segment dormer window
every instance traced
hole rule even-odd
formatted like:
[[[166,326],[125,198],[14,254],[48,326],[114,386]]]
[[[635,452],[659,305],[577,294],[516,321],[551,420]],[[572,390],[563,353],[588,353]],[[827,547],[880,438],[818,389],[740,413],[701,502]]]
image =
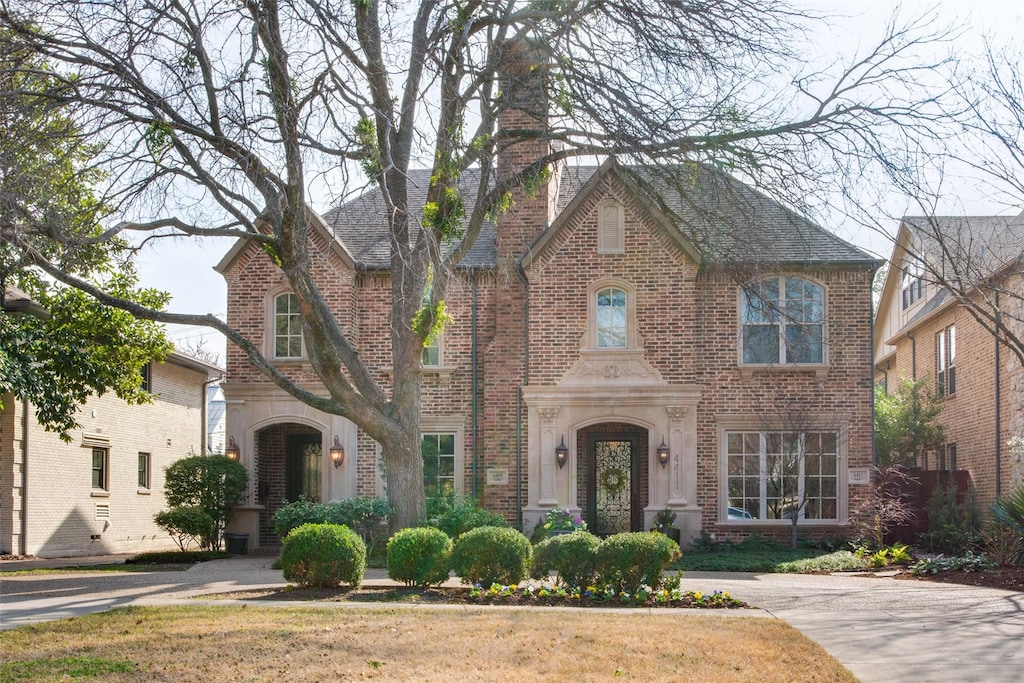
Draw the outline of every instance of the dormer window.
[[[902,281],[902,307],[904,310],[910,307],[922,298],[924,291],[923,268],[920,262],[916,259],[908,259],[904,266]]]

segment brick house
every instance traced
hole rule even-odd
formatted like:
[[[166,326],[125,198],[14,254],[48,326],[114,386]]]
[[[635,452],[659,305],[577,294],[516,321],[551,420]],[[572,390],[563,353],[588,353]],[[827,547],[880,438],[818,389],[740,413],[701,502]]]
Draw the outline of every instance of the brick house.
[[[28,554],[43,557],[95,555],[175,549],[174,540],[152,522],[155,514],[166,507],[163,491],[164,468],[190,452],[202,453],[204,405],[208,380],[222,375],[220,369],[174,351],[164,363],[151,363],[146,380],[155,400],[148,405],[130,405],[109,392],[82,405],[77,417],[81,427],[70,432],[71,442],[66,444],[55,433],[47,432],[37,423],[32,405],[5,394],[0,412],[0,554]]]
[[[967,469],[982,507],[1024,483],[1024,462],[1006,446],[1012,435],[1024,436],[1024,374],[1017,356],[1001,345],[949,291],[937,285],[931,271],[942,272],[943,259],[957,259],[957,271],[985,284],[983,289],[970,290],[969,295],[997,300],[1007,322],[1022,332],[1024,285],[1024,214],[1019,216],[941,217],[907,217],[902,220],[877,311],[874,336],[876,381],[892,393],[903,378],[930,379],[943,399],[940,421],[945,425],[948,443],[939,452],[928,455],[918,466],[926,470]],[[1004,288],[1002,299],[996,298],[995,288]]]
[[[785,536],[794,515],[806,535],[837,535],[869,492],[872,434],[871,283],[878,261],[736,180],[701,166],[673,169],[677,180],[610,160],[597,167],[558,167],[535,195],[516,194],[513,208],[485,230],[461,265],[446,304],[452,319],[436,346],[424,349],[422,419],[425,486],[473,496],[528,532],[554,506],[578,511],[598,533],[650,528],[656,512],[674,510],[685,541],[705,531],[721,538],[760,533]],[[267,381],[234,346],[228,348],[225,392],[227,434],[253,475],[249,500],[233,521],[232,530],[249,532],[252,545],[274,545],[272,512],[300,495],[322,500],[383,493],[378,446],[353,423],[303,404]],[[388,236],[380,194],[375,189],[320,216],[311,211],[311,272],[345,332],[386,386],[390,366]],[[305,356],[296,303],[284,275],[258,247],[239,241],[216,266],[228,283],[227,323],[257,343],[283,374],[315,392],[320,385]],[[499,161],[499,173],[523,167],[544,153],[546,142],[531,140],[508,147]],[[797,455],[790,481],[799,483],[799,493],[777,494],[780,453]],[[413,171],[409,183],[423,201],[430,171]],[[327,453],[337,443],[347,453],[342,466],[334,467]],[[520,112],[511,111],[501,123],[512,130]]]

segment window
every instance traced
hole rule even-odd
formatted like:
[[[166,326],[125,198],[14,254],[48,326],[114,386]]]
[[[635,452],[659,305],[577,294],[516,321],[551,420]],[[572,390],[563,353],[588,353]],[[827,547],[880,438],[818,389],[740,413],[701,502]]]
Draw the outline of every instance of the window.
[[[422,356],[422,365],[425,367],[440,367],[442,358],[441,350],[441,335],[437,334],[425,341]]]
[[[939,449],[938,456],[938,469],[941,471],[952,471],[957,469],[957,448],[956,444],[947,444]]]
[[[297,297],[291,293],[277,295],[274,300],[274,357],[279,358],[302,358],[302,340],[301,319]]]
[[[955,371],[956,351],[956,333],[955,326],[951,326],[936,335],[937,385],[936,391],[939,396],[953,396],[956,391],[956,375]]]
[[[795,514],[799,520],[838,520],[838,435],[834,432],[777,432],[737,431],[725,433],[726,455],[727,520],[731,521],[746,520],[758,521],[791,520]]]
[[[456,494],[456,470],[455,466],[456,454],[456,435],[452,433],[423,433],[421,444],[421,452],[423,460],[423,471],[425,492],[428,498],[435,497],[447,497]]]
[[[598,253],[605,254],[624,254],[623,207],[616,203],[609,202],[601,204],[598,208]]]
[[[904,268],[902,280],[902,308],[907,309],[922,298],[924,290],[923,273],[923,269],[920,262],[916,259],[909,259]]]
[[[742,297],[742,364],[820,364],[824,362],[824,290],[819,285],[801,278],[780,276],[766,279],[744,289]]]
[[[151,457],[149,453],[138,453],[138,487],[141,489],[150,489],[150,471]]]
[[[597,292],[597,322],[597,348],[627,348],[627,293],[621,289],[615,288],[605,288]]]
[[[151,363],[146,363],[140,368],[141,382],[141,389],[147,392],[151,392]]]
[[[103,448],[92,448],[92,488],[96,490],[108,490],[108,450]]]

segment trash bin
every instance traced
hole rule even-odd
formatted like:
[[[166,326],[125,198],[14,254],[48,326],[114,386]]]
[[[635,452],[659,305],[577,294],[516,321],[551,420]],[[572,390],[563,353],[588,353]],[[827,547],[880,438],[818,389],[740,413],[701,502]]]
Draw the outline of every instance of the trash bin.
[[[225,532],[224,536],[227,552],[232,555],[246,555],[249,533],[239,533]]]

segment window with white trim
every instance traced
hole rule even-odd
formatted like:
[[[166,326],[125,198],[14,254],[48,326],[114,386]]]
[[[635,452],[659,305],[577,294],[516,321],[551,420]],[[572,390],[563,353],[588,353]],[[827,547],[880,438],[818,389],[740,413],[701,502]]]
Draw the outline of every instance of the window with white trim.
[[[628,348],[628,296],[624,290],[614,287],[600,289],[596,294],[596,347],[601,348]]]
[[[923,267],[920,261],[915,258],[908,258],[904,266],[901,284],[902,308],[905,310],[921,299],[924,292]]]
[[[742,289],[741,319],[742,335],[742,364],[749,365],[792,364],[821,364],[825,362],[824,336],[824,289],[815,283],[799,277],[778,276],[764,279]]]
[[[829,431],[800,433],[790,432],[730,431],[725,433],[727,522],[791,520],[795,514],[798,520],[838,520],[838,433]]]
[[[299,311],[299,301],[294,293],[285,293],[275,296],[274,301],[274,357],[283,359],[296,358],[302,358],[302,342],[301,315]]]
[[[97,448],[92,448],[91,485],[93,490],[100,490],[104,491],[108,490],[109,450],[104,448]]]
[[[936,391],[938,396],[951,396],[956,394],[956,326],[949,326],[936,335],[936,360],[937,366],[936,370],[937,384]]]
[[[138,455],[138,488],[147,490],[151,488],[151,454],[139,452]]]
[[[435,433],[423,433],[421,439],[421,453],[423,461],[423,473],[425,494],[428,498],[453,496],[457,492],[456,481],[456,434],[449,432],[437,432]]]

